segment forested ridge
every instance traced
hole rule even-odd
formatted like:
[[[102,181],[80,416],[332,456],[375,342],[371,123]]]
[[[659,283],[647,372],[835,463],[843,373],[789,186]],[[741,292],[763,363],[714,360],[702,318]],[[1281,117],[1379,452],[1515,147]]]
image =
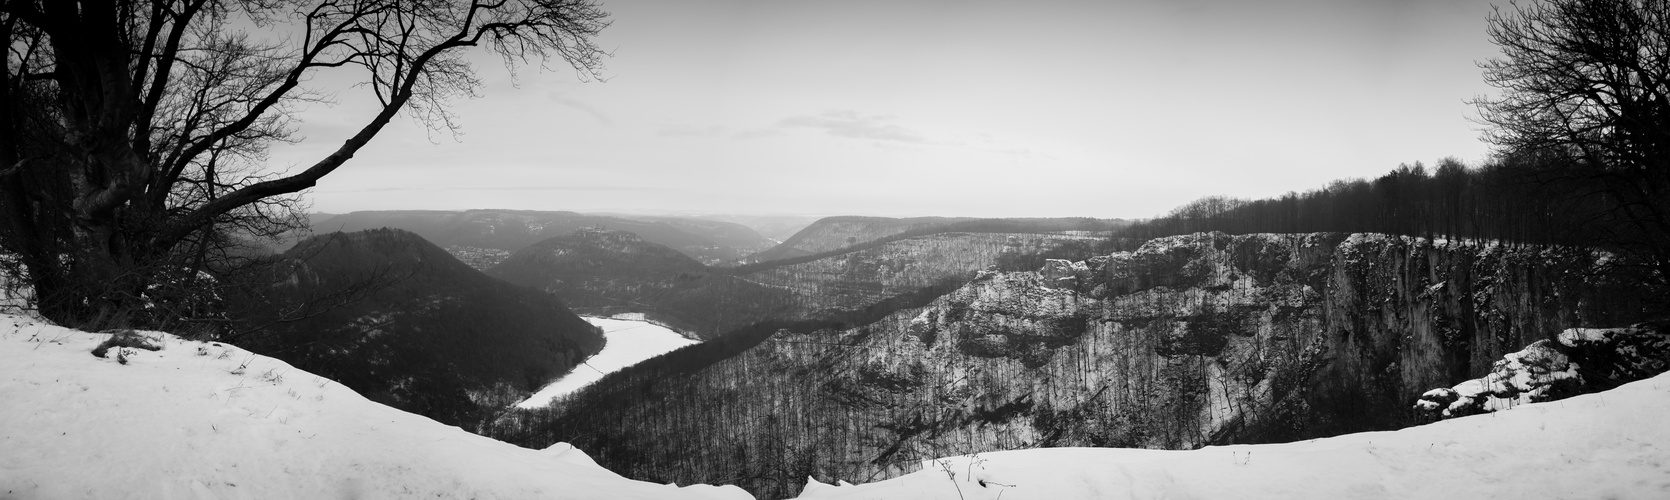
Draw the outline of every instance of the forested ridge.
[[[799,234],[770,251],[750,256],[750,262],[731,268],[733,273],[748,273],[781,266],[798,264],[877,247],[896,241],[938,234],[961,232],[976,233],[1026,233],[1039,234],[1077,231],[1103,232],[1126,226],[1127,222],[1120,219],[1068,218],[936,218],[892,219],[876,217],[859,217],[841,216],[822,219],[801,232],[829,233],[822,236],[845,236],[845,243],[822,242],[811,247],[832,247],[826,250],[810,252],[796,248],[796,240],[803,237]],[[789,247],[798,251],[785,251]]]
[[[352,233],[334,233],[312,237],[276,258],[270,283],[258,296],[232,296],[238,307],[256,309],[242,317],[243,346],[340,382],[374,400],[446,423],[473,428],[505,406],[524,398],[551,379],[565,373],[604,346],[600,331],[575,315],[556,297],[487,277],[410,231],[382,229]]]
[[[1161,216],[1118,229],[1113,246],[1128,251],[1155,237],[1206,231],[1221,231],[1232,234],[1332,232],[1366,232],[1449,239],[1494,241],[1510,245],[1557,245],[1606,248],[1637,256],[1636,264],[1650,266],[1655,258],[1652,248],[1642,243],[1651,236],[1609,213],[1607,208],[1616,202],[1598,187],[1596,179],[1563,174],[1555,164],[1571,160],[1532,155],[1501,158],[1473,168],[1453,158],[1440,159],[1432,169],[1419,162],[1404,164],[1375,179],[1337,180],[1322,188],[1270,198],[1250,200],[1219,196],[1204,197]]]
[[[673,217],[640,217],[596,215],[562,211],[505,210],[426,211],[421,210],[354,211],[313,222],[312,227],[318,232],[353,231],[386,227],[408,230],[441,247],[451,249],[458,247],[490,249],[513,252],[549,238],[588,228],[629,231],[646,240],[664,245],[700,261],[714,264],[734,262],[744,255],[770,246],[772,242],[745,226],[729,222]]]
[[[554,293],[581,312],[592,314],[637,312],[695,336],[711,339],[757,323],[813,321],[886,311],[887,304],[931,290],[946,291],[988,267],[1032,266],[1044,258],[1086,258],[1101,251],[1108,241],[1104,237],[1063,233],[1085,226],[1082,222],[1010,220],[927,230],[921,235],[902,235],[813,256],[733,267],[707,266],[627,232],[584,230],[545,240],[514,254],[487,272],[491,276]]]

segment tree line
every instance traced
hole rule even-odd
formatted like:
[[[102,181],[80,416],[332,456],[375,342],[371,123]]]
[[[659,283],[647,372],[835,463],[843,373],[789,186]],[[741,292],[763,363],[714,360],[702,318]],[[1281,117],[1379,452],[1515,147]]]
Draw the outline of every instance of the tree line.
[[[1634,228],[1607,215],[1607,208],[1616,202],[1585,179],[1550,174],[1560,166],[1551,163],[1570,160],[1534,155],[1520,155],[1496,160],[1473,168],[1454,158],[1442,158],[1431,168],[1420,162],[1404,164],[1377,178],[1340,180],[1307,192],[1290,192],[1279,197],[1252,200],[1213,195],[1190,202],[1159,217],[1137,223],[1116,232],[1113,247],[1128,251],[1155,237],[1210,231],[1233,233],[1373,232],[1439,239],[1481,240],[1513,245],[1561,245],[1583,247],[1597,246],[1631,253]]]

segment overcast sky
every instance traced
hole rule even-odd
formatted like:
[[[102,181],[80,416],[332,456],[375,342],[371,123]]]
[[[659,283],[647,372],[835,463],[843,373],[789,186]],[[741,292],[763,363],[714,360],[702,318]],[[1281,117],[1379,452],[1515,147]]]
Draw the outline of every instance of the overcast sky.
[[[479,58],[480,98],[455,101],[463,135],[434,134],[402,118],[308,194],[316,211],[495,208],[680,213],[1149,217],[1206,194],[1263,197],[1316,188],[1333,179],[1378,176],[1400,163],[1456,156],[1472,164],[1488,157],[1466,100],[1490,92],[1474,63],[1498,53],[1484,35],[1487,0],[1102,1],[603,1],[614,21],[598,41],[615,56],[607,61],[608,82],[582,82],[559,61],[552,72],[525,67],[514,80],[493,57]],[[273,161],[281,166],[310,164],[337,145],[374,112],[349,90],[334,107],[314,106],[304,113],[306,142],[274,150]]]

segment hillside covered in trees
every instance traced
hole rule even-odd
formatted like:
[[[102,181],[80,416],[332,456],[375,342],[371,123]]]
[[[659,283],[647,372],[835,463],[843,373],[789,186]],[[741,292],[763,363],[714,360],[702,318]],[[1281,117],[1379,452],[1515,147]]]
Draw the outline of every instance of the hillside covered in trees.
[[[240,345],[336,380],[375,401],[451,424],[471,428],[507,405],[520,400],[602,348],[602,333],[571,312],[558,298],[486,276],[413,233],[389,228],[351,233],[335,233],[311,237],[280,256],[270,270],[272,286],[257,296],[231,297],[236,306],[251,311],[242,317]]]
[[[314,231],[324,233],[339,231],[348,232],[386,227],[410,231],[462,258],[469,257],[473,266],[485,270],[516,251],[543,240],[588,228],[631,232],[646,240],[670,247],[696,260],[711,264],[731,263],[748,254],[770,247],[773,242],[747,227],[737,223],[684,217],[661,217],[614,215],[596,215],[561,211],[494,210],[437,211],[395,210],[354,212],[311,221]]]
[[[1025,266],[1049,257],[1087,258],[1107,242],[1104,235],[1060,230],[1062,224],[1047,220],[1041,223],[1026,221],[981,222],[986,226],[951,225],[915,233],[904,233],[823,253],[733,267],[710,267],[628,232],[584,230],[540,242],[509,257],[486,273],[510,282],[554,293],[579,311],[596,314],[637,312],[697,337],[712,338],[759,323],[817,321],[856,324],[874,320],[898,308],[897,303],[925,300],[949,291],[987,267]],[[1075,221],[1064,226],[1076,228],[1081,224]]]
[[[1474,168],[1452,158],[1441,159],[1432,169],[1419,162],[1402,165],[1379,178],[1340,180],[1322,188],[1265,199],[1248,200],[1218,196],[1204,197],[1158,217],[1119,230],[1115,247],[1133,249],[1151,238],[1205,231],[1221,231],[1232,234],[1328,232],[1370,232],[1447,239],[1500,242],[1513,245],[1538,244],[1604,248],[1632,256],[1635,265],[1658,268],[1661,277],[1664,270],[1654,232],[1615,214],[1615,200],[1605,192],[1594,178],[1574,176],[1557,165],[1570,159],[1532,155],[1504,157]]]
[[[1042,233],[1075,231],[1102,232],[1125,226],[1128,222],[1119,219],[1069,218],[979,218],[933,217],[899,218],[846,216],[821,218],[778,245],[748,257],[749,264],[768,265],[780,261],[803,262],[908,238],[953,232],[1014,233]]]

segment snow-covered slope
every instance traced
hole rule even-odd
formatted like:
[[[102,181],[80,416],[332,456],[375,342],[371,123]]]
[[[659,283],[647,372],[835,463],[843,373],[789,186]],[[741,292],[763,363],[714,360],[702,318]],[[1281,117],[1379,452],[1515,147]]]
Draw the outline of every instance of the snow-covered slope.
[[[680,488],[625,479],[596,465],[587,455],[562,443],[542,451],[515,447],[369,401],[345,387],[275,360],[224,344],[185,341],[167,334],[147,333],[163,346],[159,351],[113,349],[105,359],[89,353],[111,335],[87,333],[51,326],[19,316],[0,315],[0,498],[426,498],[743,499],[751,497],[737,487],[696,486]]]
[[[562,443],[540,451],[511,446],[371,402],[335,383],[226,344],[193,342],[158,333],[162,350],[114,349],[102,360],[89,353],[110,335],[77,332],[18,316],[0,315],[0,498],[441,498],[749,499],[736,487],[695,486],[680,488],[629,480],[602,469],[583,453]],[[1287,444],[1211,447],[1190,451],[1065,448],[994,452],[930,462],[919,472],[857,487],[808,484],[803,499],[1242,498],[1659,498],[1670,496],[1670,429],[1661,419],[1670,413],[1670,374],[1603,392],[1390,432],[1363,433]]]
[[[853,486],[835,486],[810,482],[800,498],[824,500],[849,499],[998,499],[1176,498],[1389,499],[1414,498],[1670,498],[1670,427],[1663,424],[1664,415],[1670,415],[1670,375],[1662,375],[1605,392],[1515,407],[1509,411],[1463,418],[1395,431],[1364,433],[1285,444],[1220,446],[1187,451],[1075,448],[1017,450],[956,457],[925,463],[923,470],[885,481]]]
[[[697,342],[681,335],[665,327],[642,320],[642,316],[638,314],[634,320],[622,315],[612,318],[584,317],[588,322],[603,329],[606,340],[603,350],[591,357],[564,376],[548,384],[517,406],[523,408],[534,408],[546,406],[554,399],[577,391],[601,379],[606,375],[659,355]]]

